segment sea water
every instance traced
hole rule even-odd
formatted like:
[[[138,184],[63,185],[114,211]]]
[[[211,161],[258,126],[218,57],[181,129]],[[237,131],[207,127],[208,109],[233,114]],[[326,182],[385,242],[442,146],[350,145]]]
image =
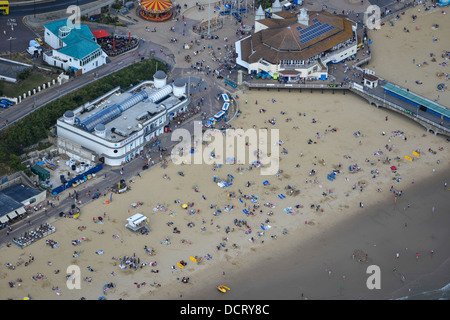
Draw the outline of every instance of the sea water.
[[[407,296],[396,299],[397,300],[450,300],[450,283],[439,289],[415,293]]]

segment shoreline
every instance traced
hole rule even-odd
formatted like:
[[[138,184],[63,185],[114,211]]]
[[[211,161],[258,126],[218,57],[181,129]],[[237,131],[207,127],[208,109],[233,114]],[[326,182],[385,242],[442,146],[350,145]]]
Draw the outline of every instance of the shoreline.
[[[436,292],[450,283],[448,272],[450,258],[447,254],[449,235],[443,230],[438,235],[432,234],[433,241],[426,241],[435,252],[432,260],[424,245],[412,240],[408,249],[396,247],[402,254],[398,261],[395,257],[395,249],[387,250],[388,245],[403,242],[396,239],[397,231],[391,227],[387,235],[380,232],[385,228],[390,228],[386,224],[395,223],[400,232],[405,232],[411,237],[414,233],[431,232],[431,224],[448,225],[450,218],[445,216],[445,199],[441,204],[440,217],[431,217],[431,207],[428,212],[422,213],[428,206],[430,200],[435,200],[443,195],[442,181],[450,178],[450,169],[443,176],[428,178],[419,185],[406,189],[406,197],[399,202],[399,206],[405,205],[407,201],[431,189],[441,191],[436,195],[427,194],[424,200],[428,204],[409,209],[408,214],[399,208],[392,210],[393,204],[386,200],[383,205],[364,208],[364,215],[356,213],[332,226],[327,227],[319,233],[309,232],[311,237],[299,245],[283,243],[281,249],[270,255],[262,253],[263,257],[258,259],[266,262],[236,272],[227,282],[228,275],[223,281],[233,289],[225,295],[214,293],[214,281],[200,286],[193,294],[183,294],[183,298],[195,300],[211,299],[224,300],[301,300],[305,298],[316,300],[354,300],[358,299],[371,300],[383,300],[413,298],[429,291]],[[380,263],[382,283],[382,290],[370,290],[365,287],[367,276],[366,269],[369,265]],[[369,263],[358,263],[352,259],[353,247],[368,250]],[[365,236],[351,234],[355,228],[371,232]],[[364,243],[348,248],[349,244],[360,238],[365,239]],[[424,260],[422,266],[414,259],[416,250]],[[348,254],[344,257],[336,255],[334,251],[341,252],[346,245]],[[249,286],[246,290],[238,285],[245,282]],[[373,230],[372,223],[378,223],[380,229]],[[403,273],[407,279],[403,283],[399,277]],[[397,271],[393,272],[390,264],[397,266]],[[403,228],[403,221],[408,221],[408,226]],[[392,251],[387,255],[381,253],[385,251]],[[325,292],[314,288],[326,288]],[[302,257],[296,258],[292,256],[297,254]],[[263,246],[255,251],[262,251]],[[332,271],[330,276],[327,271]],[[276,277],[271,277],[276,272]],[[448,293],[444,296],[448,299]]]
[[[386,203],[386,199],[394,199],[388,188],[392,182],[396,188],[407,188],[414,177],[416,185],[430,177],[433,168],[438,169],[433,178],[439,178],[448,163],[448,151],[443,138],[423,134],[418,125],[398,115],[390,115],[390,121],[385,121],[385,111],[368,107],[357,97],[347,96],[344,103],[331,94],[309,95],[290,94],[278,97],[278,102],[271,102],[271,92],[244,93],[249,102],[234,126],[247,128],[254,124],[259,128],[266,126],[265,121],[273,117],[282,122],[280,138],[290,154],[280,154],[280,167],[284,172],[279,176],[261,176],[258,169],[249,170],[245,165],[228,165],[218,168],[208,165],[178,166],[170,163],[165,169],[158,166],[141,173],[141,177],[133,178],[130,192],[114,195],[112,204],[103,204],[104,196],[83,207],[80,219],[60,219],[54,222],[57,232],[47,238],[58,242],[59,248],[50,249],[43,239],[22,250],[18,248],[1,248],[2,263],[13,263],[22,256],[39,252],[39,258],[29,267],[21,266],[11,272],[1,265],[0,274],[4,281],[0,286],[3,298],[24,296],[29,293],[40,299],[56,299],[55,293],[49,289],[57,286],[60,299],[96,299],[102,295],[101,287],[106,283],[115,282],[117,286],[108,292],[107,299],[190,299],[203,292],[208,299],[270,299],[262,293],[271,294],[272,299],[293,299],[286,292],[294,292],[313,299],[358,299],[357,295],[350,295],[350,282],[365,276],[365,269],[350,259],[354,249],[360,249],[377,259],[377,255],[365,247],[365,234],[355,233],[354,238],[358,245],[345,246],[345,238],[337,249],[331,247],[325,235],[343,231],[340,223]],[[125,228],[125,219],[135,213],[143,213],[149,218],[151,230],[148,236],[134,234]],[[63,272],[71,263],[80,266],[83,278],[93,278],[90,282],[82,282],[82,291],[67,290]],[[157,266],[134,271],[119,269],[117,257],[135,255],[146,262],[157,261]],[[261,206],[254,215],[243,215],[244,203],[239,202],[238,187],[247,195],[258,195]],[[395,158],[416,149],[427,150],[430,146],[434,149],[444,144],[444,149],[436,155],[423,151],[417,161],[391,160],[391,164],[383,163],[384,157]],[[228,173],[235,176],[232,187],[221,189],[213,180],[213,174],[223,179]],[[277,197],[288,184],[301,188],[301,194],[281,199]],[[301,266],[309,281],[301,286],[290,279]],[[327,174],[341,161],[343,168],[335,182],[327,181]],[[20,288],[6,289],[8,281],[14,280],[18,274],[25,280]],[[233,226],[233,219],[245,219],[254,231],[249,234],[246,228]],[[215,204],[222,210],[229,205],[237,206],[232,210],[215,216],[209,204]],[[271,229],[258,237],[259,225],[270,218]],[[224,296],[215,289],[218,284],[229,285],[233,291]],[[341,267],[345,269],[346,280],[342,297],[339,293]],[[353,137],[354,133],[361,128],[359,120],[363,114],[367,120],[361,136]],[[189,260],[190,256],[206,257],[212,255],[199,266]],[[304,206],[296,212],[289,214],[282,209],[300,203]],[[393,164],[397,166],[403,180],[391,181],[396,177],[389,168]],[[379,151],[389,138],[393,150],[381,155]],[[266,289],[265,282],[275,288],[280,282],[287,285],[281,292]],[[361,166],[361,171],[353,174],[345,168],[356,162]],[[201,212],[192,214],[180,204],[195,202],[194,209]],[[155,257],[146,255],[143,249],[144,245],[156,248]],[[312,239],[317,239],[318,250],[304,250]],[[274,271],[278,277],[268,277],[257,265]],[[172,268],[180,259],[188,262],[186,269]],[[37,272],[47,277],[30,283],[29,277],[35,276]],[[314,210],[309,207],[311,203],[320,204],[324,212]],[[376,230],[386,217],[381,216],[371,229]],[[94,223],[93,219],[105,213],[102,224]],[[283,110],[287,113],[280,118],[280,106],[296,106]],[[331,259],[318,258],[316,252],[321,250]],[[289,127],[284,124],[283,117],[293,117]],[[265,202],[274,202],[274,210],[263,206]],[[77,258],[71,257],[75,249],[83,251]],[[85,238],[76,246],[71,245],[72,240]],[[190,277],[190,283],[181,283],[181,277]],[[228,225],[235,230],[227,234],[223,232]],[[182,234],[172,234],[173,227],[178,227]],[[307,98],[310,103],[297,104],[298,100]],[[241,293],[235,283],[245,283]],[[318,173],[312,178],[309,173],[313,167]],[[136,208],[129,205],[142,201],[143,205]],[[258,111],[261,106],[268,109],[264,115]],[[378,178],[369,172],[379,168]],[[402,203],[409,200],[407,192],[401,199]],[[236,192],[237,198],[227,196],[228,192]],[[62,271],[57,276],[51,273],[57,268]],[[380,135],[380,131],[392,132],[387,136]],[[280,271],[280,262],[289,269]],[[159,269],[159,274],[151,273],[149,269]],[[251,188],[244,187],[248,180],[252,182]],[[270,180],[270,187],[263,184],[264,180]],[[306,143],[310,136],[316,143]],[[354,280],[349,271],[359,275]],[[84,192],[80,192],[80,200],[85,199]],[[289,234],[283,235],[281,231],[287,228]],[[317,287],[317,292],[310,291],[309,287]],[[266,215],[270,209],[275,213],[271,216]],[[148,285],[144,287],[135,285],[144,282]],[[149,287],[158,282],[162,287]],[[312,261],[303,267],[303,260]],[[176,174],[183,169],[184,177]],[[436,159],[441,159],[441,164],[436,166]],[[329,280],[327,270],[333,270]],[[259,104],[252,105],[256,96]],[[406,132],[399,135],[399,127]],[[364,201],[364,209],[357,205]],[[220,251],[219,243],[226,243]],[[171,179],[162,179],[166,173]],[[194,222],[194,228],[185,225]],[[171,245],[164,244],[169,237]],[[316,132],[324,134],[314,138]],[[338,131],[328,131],[335,126]],[[193,190],[198,184],[199,192]],[[319,122],[310,122],[313,117]],[[417,205],[414,200],[411,210]],[[282,255],[289,251],[288,258]],[[245,170],[236,172],[241,166]],[[248,241],[253,236],[254,243]],[[104,254],[96,254],[100,249]]]

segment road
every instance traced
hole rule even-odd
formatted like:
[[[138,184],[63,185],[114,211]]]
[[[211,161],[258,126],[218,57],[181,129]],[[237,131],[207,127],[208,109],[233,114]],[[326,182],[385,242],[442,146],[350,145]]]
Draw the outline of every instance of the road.
[[[155,53],[155,58],[168,62],[172,67],[175,63],[174,55],[164,46],[147,41],[143,41],[137,49],[119,56],[111,58],[111,62],[100,67],[96,71],[79,76],[61,85],[57,85],[36,95],[36,108],[42,107],[46,104],[82,87],[94,81],[117,71],[139,60],[137,52],[148,59],[151,48]],[[144,163],[142,159],[136,159],[124,165],[123,178],[120,174],[120,168],[112,168],[105,166],[95,179],[84,185],[82,190],[78,190],[82,201],[81,214],[83,214],[83,205],[91,201],[102,201],[104,194],[109,200],[110,194],[107,190],[122,178],[128,181],[132,179],[138,179],[137,173],[141,171]],[[191,77],[191,82],[193,83],[203,79],[202,85],[188,89],[194,102],[204,97],[204,105],[203,110],[209,117],[216,113],[221,107],[216,98],[217,91],[223,90],[221,81],[216,79],[212,72],[209,76],[199,75],[190,68],[171,68],[170,79]],[[40,211],[11,225],[13,229],[7,236],[6,229],[0,230],[0,243],[10,242],[13,238],[18,236],[40,224],[51,221],[59,216],[59,212],[66,212],[75,201],[67,195],[75,190],[69,189],[59,195],[60,199],[53,199],[55,207],[47,206],[47,213]],[[6,110],[0,114],[0,123],[7,119],[10,124],[34,111],[34,99],[28,98],[20,104]],[[179,142],[172,142],[170,133],[159,137],[162,147],[168,149],[170,155],[171,147]],[[202,120],[200,114],[177,127],[184,127],[193,133],[193,125],[192,120]],[[90,190],[92,194],[99,190],[102,194],[101,199],[93,200],[86,197],[85,192]],[[155,156],[151,158],[156,160],[155,166],[159,161],[159,152],[155,149]]]
[[[0,115],[0,130],[1,130],[24,117],[34,110],[35,103],[37,109],[53,101],[90,83],[117,71],[126,67],[139,60],[138,56],[136,52],[147,53],[146,57],[149,58],[150,47],[156,51],[155,58],[166,61],[166,56],[159,51],[162,46],[145,41],[140,44],[138,48],[134,50],[119,56],[111,58],[111,62],[104,65],[95,70],[95,72],[90,72],[74,78],[70,78],[68,82],[58,85],[53,86],[49,89],[41,91],[40,93],[36,94],[36,100],[31,97],[24,100],[19,104],[4,110]],[[6,126],[3,122],[8,119],[8,123]]]
[[[71,188],[48,200],[56,205],[54,206],[45,205],[46,211],[41,210],[12,224],[12,230],[9,232],[5,229],[0,230],[0,244],[4,244],[10,242],[16,237],[20,237],[24,232],[29,231],[40,224],[51,223],[55,219],[59,219],[59,213],[63,212],[67,213],[74,201],[70,195],[77,191],[79,196],[78,199],[81,203],[80,207],[81,211],[80,214],[83,215],[83,206],[92,201],[104,201],[105,196],[109,200],[111,196],[110,188],[122,179],[126,180],[131,189],[133,185],[129,180],[140,179],[137,173],[142,172],[142,168],[145,160],[141,158],[137,158],[125,164],[122,168],[115,168],[104,166],[104,169],[98,173],[96,177],[83,185],[82,189]],[[205,104],[209,106],[214,105],[214,100],[216,86],[214,86],[215,79],[211,78],[206,80],[201,87],[203,89],[208,87],[212,90],[203,90],[208,92],[204,96],[200,90],[193,92],[193,98],[194,102],[205,96]],[[159,137],[161,148],[166,148],[166,155],[170,156],[172,147],[176,145],[179,141],[171,142],[171,134],[164,134]],[[157,147],[145,150],[150,156],[154,162],[154,166],[161,165],[160,154]],[[189,119],[177,127],[188,129],[193,135],[193,120],[200,121],[201,114],[199,114]],[[98,191],[101,195],[99,199],[94,200],[85,194],[90,191],[91,196]],[[211,113],[215,113],[221,107],[216,102],[215,110],[211,109]],[[175,73],[183,73],[183,70],[179,69]],[[199,78],[194,78],[191,80],[199,80]],[[114,201],[114,193],[111,200]],[[210,104],[206,104],[209,100]]]
[[[38,0],[35,5],[32,1],[30,5],[10,6],[10,13],[9,17],[14,18],[18,18],[22,19],[23,16],[36,14],[47,13],[53,11],[62,10],[66,9],[69,5],[81,5],[89,3],[96,1],[97,0],[55,0],[51,1],[44,1],[40,4]]]
[[[40,4],[38,0],[35,4],[15,6],[13,5],[10,6],[10,14],[7,16],[0,16],[0,54],[5,54],[10,52],[10,47],[12,52],[24,52],[28,47],[29,41],[38,36],[34,31],[29,29],[23,22],[23,18],[28,15],[46,13],[57,10],[64,10],[71,5],[81,5],[96,1],[94,0],[70,0],[66,1],[62,0],[45,1]],[[9,38],[14,38],[10,44]]]

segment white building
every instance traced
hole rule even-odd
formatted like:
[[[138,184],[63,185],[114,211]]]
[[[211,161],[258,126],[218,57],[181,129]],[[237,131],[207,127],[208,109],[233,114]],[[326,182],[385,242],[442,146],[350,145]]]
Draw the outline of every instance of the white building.
[[[154,81],[146,81],[125,92],[118,87],[95,100],[73,111],[67,111],[57,122],[58,149],[60,153],[65,153],[72,158],[89,163],[101,161],[110,166],[119,166],[139,155],[146,144],[162,134],[170,119],[174,117],[179,113],[186,110],[190,100],[186,91],[186,81],[179,79],[170,84],[166,83],[167,75],[162,71],[157,71],[154,76]]]
[[[67,18],[44,25],[44,41],[53,49],[45,52],[43,58],[45,62],[52,66],[59,67],[66,71],[72,68],[78,74],[88,72],[106,63],[107,55],[97,43],[95,36],[92,34],[87,25],[68,26]]]
[[[309,12],[303,7],[298,15],[293,14],[285,10],[279,10],[278,6],[273,9],[272,18],[263,18],[262,7],[258,9],[255,19],[255,33],[235,43],[237,56],[236,63],[247,69],[249,74],[266,74],[284,81],[297,81],[302,78],[313,77],[324,79],[328,77],[327,63],[337,63],[346,59],[357,53],[357,24],[344,16],[332,14],[325,11]]]

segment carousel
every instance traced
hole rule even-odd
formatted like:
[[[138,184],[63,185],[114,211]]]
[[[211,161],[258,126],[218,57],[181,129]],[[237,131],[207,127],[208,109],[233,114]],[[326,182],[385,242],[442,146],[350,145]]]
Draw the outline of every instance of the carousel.
[[[151,21],[164,21],[170,19],[172,16],[172,2],[169,0],[142,0],[140,4],[140,16],[145,19]]]

